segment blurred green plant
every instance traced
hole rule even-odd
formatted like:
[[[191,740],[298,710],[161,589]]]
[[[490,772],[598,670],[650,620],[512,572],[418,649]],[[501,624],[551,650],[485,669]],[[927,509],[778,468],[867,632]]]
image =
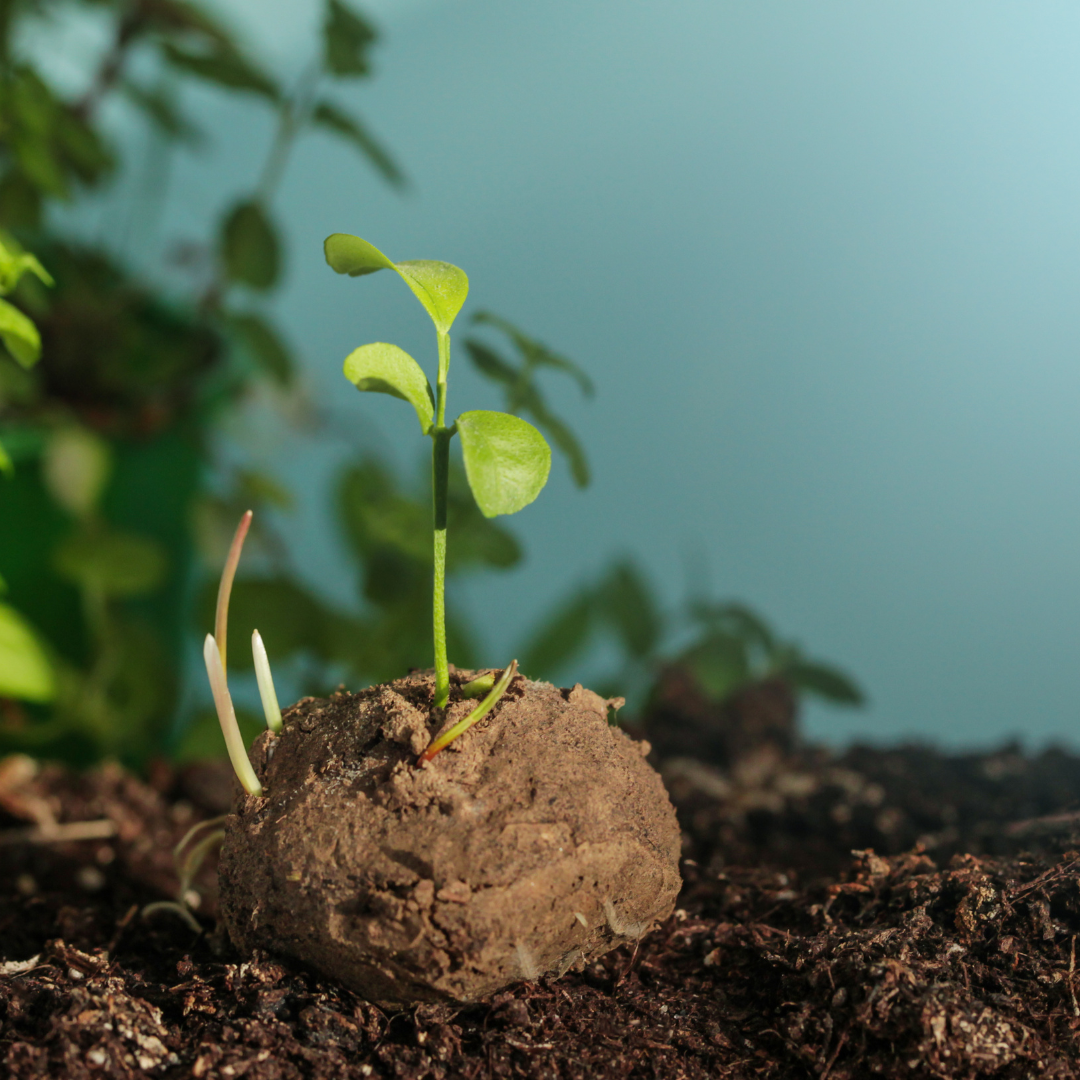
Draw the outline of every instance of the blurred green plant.
[[[323,131],[355,148],[386,182],[402,186],[402,172],[359,118],[337,101],[327,87],[370,75],[374,28],[342,0],[327,0],[318,52],[291,86],[253,57],[210,7],[189,0],[0,0],[0,226],[38,254],[41,264],[6,237],[0,268],[0,338],[18,364],[0,364],[0,468],[14,475],[0,484],[0,558],[11,600],[0,608],[0,748],[24,748],[79,761],[113,754],[135,764],[166,747],[178,698],[179,669],[190,622],[190,586],[198,568],[194,539],[213,531],[215,467],[208,436],[217,419],[259,381],[294,390],[294,353],[259,302],[281,281],[285,255],[271,205],[293,146],[304,132]],[[130,174],[131,145],[111,140],[101,118],[104,105],[139,112],[167,154],[198,142],[202,132],[180,105],[184,85],[195,82],[248,98],[277,116],[276,133],[250,192],[224,206],[214,241],[186,247],[183,263],[197,273],[185,299],[176,300],[152,274],[130,270],[107,245],[76,244],[57,223],[54,206],[79,203]],[[63,95],[49,79],[51,34],[84,15],[106,25],[109,43],[87,70],[82,93]],[[250,474],[244,495],[272,505],[282,494],[273,479]],[[24,47],[36,27],[37,50]],[[33,615],[33,630],[15,609]]]
[[[763,617],[742,603],[692,599],[672,616],[664,616],[642,571],[628,558],[612,562],[594,581],[576,587],[540,627],[523,652],[522,668],[535,677],[553,678],[564,672],[569,662],[604,637],[614,646],[619,663],[613,673],[600,681],[600,693],[633,697],[639,706],[663,667],[675,664],[689,672],[705,695],[714,702],[724,701],[748,686],[780,677],[797,696],[809,696],[841,707],[865,704],[865,694],[854,679],[832,664],[807,656],[799,644],[780,638]]]

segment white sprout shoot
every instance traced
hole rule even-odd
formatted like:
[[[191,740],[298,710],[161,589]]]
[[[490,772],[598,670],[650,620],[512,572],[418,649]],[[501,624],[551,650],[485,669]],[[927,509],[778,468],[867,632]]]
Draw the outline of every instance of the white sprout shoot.
[[[227,685],[224,668],[218,646],[213,635],[208,634],[204,643],[204,659],[216,709],[231,763],[241,785],[252,796],[262,796],[262,787],[249,760],[238,726],[232,701]]]
[[[282,726],[282,717],[265,646],[257,628],[252,635],[252,649],[258,686],[268,728],[274,734],[280,733]]]
[[[218,647],[222,669],[226,670],[228,608],[233,582],[244,542],[254,513],[249,509],[242,517],[233,538],[220,581],[217,599],[214,634]]]

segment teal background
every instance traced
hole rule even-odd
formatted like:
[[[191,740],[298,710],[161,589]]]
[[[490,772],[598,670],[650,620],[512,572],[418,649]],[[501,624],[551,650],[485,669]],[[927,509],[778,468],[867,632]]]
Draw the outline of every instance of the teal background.
[[[343,93],[393,149],[414,183],[404,197],[388,190],[347,151],[313,136],[293,163],[274,209],[287,224],[290,272],[279,315],[306,357],[309,387],[357,443],[391,448],[410,469],[423,448],[406,405],[352,394],[339,374],[343,355],[365,340],[394,340],[433,370],[434,341],[422,312],[396,279],[338,280],[322,263],[320,240],[331,231],[359,232],[396,258],[437,257],[465,267],[473,284],[469,309],[491,307],[587,366],[600,388],[594,403],[580,403],[569,383],[552,396],[582,433],[596,471],[593,489],[580,494],[557,463],[549,490],[514,522],[530,553],[522,571],[469,584],[457,600],[484,614],[491,663],[501,663],[552,599],[618,551],[639,556],[669,606],[685,595],[689,573],[719,595],[744,597],[809,648],[856,673],[874,699],[864,714],[811,709],[808,726],[815,737],[928,738],[951,744],[987,744],[1018,733],[1032,745],[1077,739],[1080,683],[1080,247],[1080,8],[1072,3],[935,0],[664,0],[446,0],[368,5],[385,32],[376,81]],[[324,514],[325,487],[348,446],[340,437],[304,441],[253,405],[240,435],[303,492],[306,512],[284,522],[307,575],[328,595],[352,596],[351,573]],[[220,184],[250,185],[271,131],[259,108],[205,93],[191,103],[214,101],[212,155],[182,160],[167,195],[157,248],[202,232],[221,209]],[[301,0],[222,1],[284,71],[299,71],[318,22],[317,6]],[[451,380],[451,411],[497,404],[459,350]],[[113,200],[88,227],[116,230],[125,210]]]

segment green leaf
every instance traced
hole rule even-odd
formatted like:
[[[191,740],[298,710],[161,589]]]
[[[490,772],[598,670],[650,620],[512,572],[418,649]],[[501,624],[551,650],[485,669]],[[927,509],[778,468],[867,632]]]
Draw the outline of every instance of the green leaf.
[[[526,408],[538,425],[551,439],[567,459],[576,485],[580,488],[588,487],[591,477],[588,462],[583,449],[576,437],[567,425],[560,419],[551,413],[539,392],[534,388],[526,398]]]
[[[434,420],[434,397],[427,378],[415,360],[397,346],[385,343],[372,343],[355,349],[344,361],[344,376],[361,391],[385,393],[406,401],[413,405],[424,433],[428,432]]]
[[[465,348],[477,370],[491,380],[507,387],[515,387],[521,378],[520,373],[484,344],[474,339],[465,339]]]
[[[751,673],[745,643],[729,633],[717,631],[711,634],[681,655],[680,660],[693,674],[704,691],[714,701],[721,701],[751,680]]]
[[[32,628],[15,609],[6,604],[0,604],[0,696],[36,702],[46,702],[54,697],[56,688],[52,667]]]
[[[846,674],[830,666],[816,662],[797,659],[782,671],[798,689],[809,692],[834,703],[855,706],[865,705],[866,698],[862,689]]]
[[[619,638],[629,655],[638,660],[647,659],[654,651],[661,634],[661,619],[656,602],[642,574],[632,563],[623,561],[617,564],[611,569],[598,591],[599,610]]]
[[[365,20],[339,0],[328,0],[324,27],[324,61],[327,72],[340,77],[354,77],[369,74],[369,66],[366,54],[368,48],[376,39],[376,32]]]
[[[361,276],[385,269],[393,269],[402,277],[423,305],[440,333],[448,333],[468,294],[468,278],[460,268],[444,262],[421,260],[395,263],[367,241],[353,235],[337,233],[330,236],[324,243],[326,261],[336,272],[353,276]]]
[[[14,474],[14,466],[9,455],[4,448],[2,443],[0,443],[0,472],[9,477]]]
[[[121,82],[121,88],[130,101],[143,111],[161,133],[171,139],[194,146],[204,142],[203,132],[182,114],[173,95],[164,86],[153,88],[145,88],[129,80]]]
[[[486,311],[479,311],[471,318],[474,323],[490,325],[506,334],[512,340],[528,364],[540,366],[547,366],[564,372],[574,378],[586,396],[593,396],[595,387],[587,373],[576,363],[552,351],[540,342],[526,334],[509,321],[493,313]]]
[[[57,570],[61,575],[81,587],[98,591],[108,596],[139,596],[153,592],[163,580],[167,569],[166,555],[160,544],[143,536],[118,532],[77,533],[61,543],[56,550],[54,559]]]
[[[392,185],[399,187],[404,186],[405,178],[395,161],[373,136],[368,132],[359,119],[345,112],[330,102],[321,101],[316,104],[312,114],[313,123],[348,139],[382,175]]]
[[[34,255],[25,251],[9,234],[0,232],[0,294],[6,295],[15,289],[24,273],[30,272],[45,284],[50,286],[54,285],[54,280]]]
[[[7,301],[0,299],[0,337],[8,351],[21,366],[28,369],[34,365],[40,357],[41,349],[40,335],[34,323],[22,312]]]
[[[280,247],[276,232],[263,207],[257,200],[240,202],[229,212],[222,226],[221,241],[221,256],[229,280],[241,282],[259,290],[266,290],[274,285],[280,273]]]
[[[526,421],[506,413],[477,410],[461,414],[456,423],[458,433],[461,439],[467,476],[478,505],[486,517],[515,513],[533,501],[542,489],[549,475],[551,460],[550,449],[540,432]]]
[[[247,59],[236,49],[218,42],[209,51],[196,51],[166,40],[161,47],[164,57],[174,67],[225,88],[255,93],[275,103],[279,101],[281,95],[278,86],[268,75]]]
[[[255,361],[282,386],[290,385],[294,375],[292,356],[281,337],[271,324],[260,315],[248,312],[230,315],[228,319],[229,324]]]
[[[544,621],[524,650],[521,670],[531,677],[548,678],[555,676],[570,659],[582,651],[592,630],[595,598],[591,590],[581,590],[578,595],[567,603],[561,604],[557,610]]]

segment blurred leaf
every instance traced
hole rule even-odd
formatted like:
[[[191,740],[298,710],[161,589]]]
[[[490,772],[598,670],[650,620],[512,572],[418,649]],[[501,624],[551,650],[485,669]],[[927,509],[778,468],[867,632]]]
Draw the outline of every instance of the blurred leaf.
[[[484,516],[477,505],[462,467],[456,461],[451,463],[448,490],[448,531],[447,572],[452,575],[476,566],[507,570],[522,559],[522,549],[516,537],[500,524]],[[422,497],[426,506],[429,496],[425,490]],[[426,538],[430,544],[431,535],[429,530]]]
[[[270,475],[256,470],[243,469],[238,471],[237,478],[238,493],[245,503],[266,504],[281,510],[290,511],[294,508],[295,501],[290,491]]]
[[[229,213],[222,226],[221,239],[221,255],[228,278],[248,285],[255,289],[266,290],[274,285],[280,273],[280,247],[276,232],[262,205],[255,200],[238,203]]]
[[[431,559],[432,531],[432,512],[429,499],[412,499],[402,494],[390,472],[378,461],[369,459],[345,472],[340,487],[339,506],[347,533],[361,556],[368,560],[379,548],[391,548],[426,566]]]
[[[382,393],[394,396],[413,405],[423,433],[428,433],[434,421],[434,396],[427,378],[415,360],[396,345],[384,343],[373,343],[355,349],[344,361],[344,376],[361,391]]]
[[[34,255],[25,251],[13,238],[6,234],[0,232],[0,294],[7,295],[15,289],[24,273],[30,272],[46,285],[54,285],[53,279]]]
[[[467,339],[464,344],[466,349],[476,368],[488,378],[507,387],[513,387],[518,383],[520,376],[518,372],[484,344],[473,339]]]
[[[798,659],[785,667],[782,672],[798,689],[809,692],[834,703],[855,706],[863,705],[866,699],[863,690],[846,674],[830,666],[816,662]]]
[[[363,18],[339,0],[328,0],[324,28],[324,64],[329,72],[340,77],[354,77],[368,74],[369,68],[366,53],[368,48],[376,39],[376,32]]]
[[[440,333],[448,332],[468,294],[468,278],[461,269],[446,262],[422,260],[394,263],[373,245],[355,235],[337,233],[328,237],[324,243],[325,260],[336,272],[353,276],[362,276],[384,269],[393,269],[402,277],[425,308]]]
[[[590,590],[579,590],[575,597],[562,605],[544,621],[524,649],[521,670],[532,678],[551,678],[558,674],[564,664],[583,649],[588,639],[592,628],[595,597]]]
[[[397,187],[403,186],[405,181],[404,175],[394,160],[375,138],[369,133],[359,119],[345,112],[331,102],[321,101],[315,105],[312,115],[312,119],[314,123],[347,139],[358,149],[388,182]]]
[[[107,532],[79,532],[64,540],[56,550],[54,559],[57,571],[64,577],[81,587],[97,591],[108,596],[138,596],[153,592],[165,577],[167,562],[164,550],[157,542],[138,535],[111,531]]]
[[[165,87],[145,88],[129,80],[124,80],[120,85],[125,94],[153,123],[168,138],[194,146],[198,145],[204,141],[204,136],[201,130],[197,127],[180,112],[174,95],[170,94]]]
[[[737,638],[749,649],[755,649],[760,652],[762,660],[767,663],[774,662],[778,654],[779,646],[773,632],[764,619],[747,606],[736,602],[726,602],[716,603],[698,600],[690,605],[691,616],[700,624],[708,629],[721,630]]]
[[[535,389],[528,399],[528,410],[539,428],[546,433],[567,459],[576,485],[580,488],[588,487],[591,478],[589,466],[583,449],[574,434],[564,422],[550,412],[540,394]]]
[[[721,701],[750,681],[751,675],[745,643],[733,635],[716,630],[682,654],[679,659],[692,673],[704,692],[714,701]]]
[[[228,324],[260,367],[281,386],[290,386],[294,376],[293,360],[290,351],[274,327],[260,315],[250,312],[228,315]]]
[[[9,477],[14,474],[14,466],[2,443],[0,443],[0,472]]]
[[[0,696],[36,702],[52,701],[56,688],[52,668],[31,626],[9,605],[0,603]]]
[[[527,335],[509,321],[493,313],[486,311],[479,311],[473,317],[472,322],[489,325],[502,331],[512,340],[524,359],[531,365],[545,366],[560,370],[574,378],[586,396],[593,396],[595,387],[587,373],[576,363],[552,351],[536,339]]]
[[[273,79],[246,58],[236,49],[219,42],[200,52],[166,39],[161,46],[162,53],[168,62],[178,69],[225,88],[255,93],[276,104],[280,98],[280,91]]]
[[[34,365],[40,357],[41,349],[40,335],[34,323],[22,312],[7,301],[0,298],[0,337],[8,351],[21,366],[28,369]]]
[[[620,638],[625,649],[636,660],[644,660],[652,655],[659,641],[661,630],[661,617],[652,593],[639,570],[628,561],[615,565],[600,586],[597,593],[598,609],[612,629]]]
[[[533,501],[546,483],[550,470],[551,450],[537,429],[519,418],[506,413],[477,410],[461,414],[455,423],[462,443],[465,466],[470,486],[484,517],[515,513]]]
[[[71,426],[59,429],[51,434],[47,442],[42,462],[42,475],[50,494],[60,506],[75,517],[86,517],[97,508],[112,469],[112,457],[110,445],[98,435],[82,427]]]

